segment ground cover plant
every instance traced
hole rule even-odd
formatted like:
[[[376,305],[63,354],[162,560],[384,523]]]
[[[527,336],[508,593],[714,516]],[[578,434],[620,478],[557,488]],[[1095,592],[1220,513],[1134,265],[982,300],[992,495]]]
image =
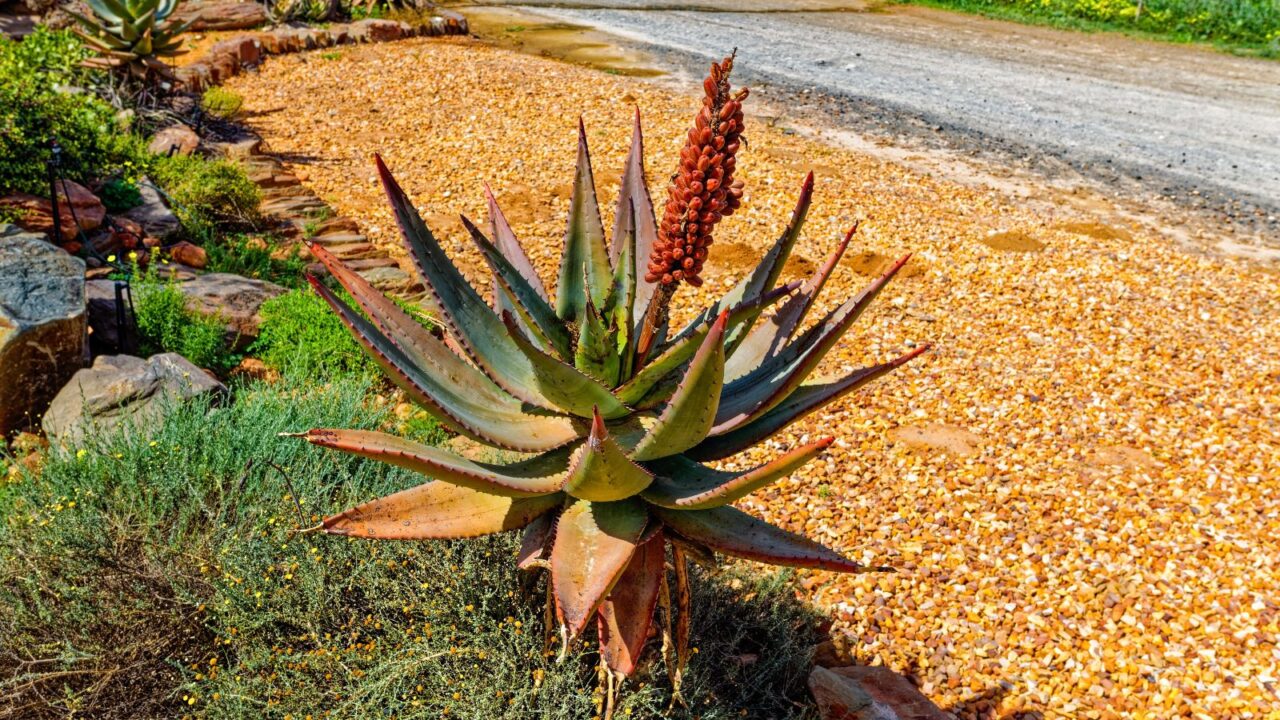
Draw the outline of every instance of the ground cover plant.
[[[1280,4],[1272,0],[901,0],[913,3],[986,14],[1005,19],[1044,23],[1089,30],[1117,30],[1142,33],[1178,41],[1211,42],[1226,48],[1252,52],[1271,57],[1280,57]]]
[[[0,717],[318,717],[327,710],[335,717],[582,718],[596,713],[602,699],[590,693],[598,658],[586,649],[560,663],[545,653],[538,585],[522,588],[512,561],[520,541],[510,533],[475,542],[438,542],[388,545],[329,541],[294,533],[320,509],[411,486],[415,476],[395,467],[316,453],[274,435],[302,424],[391,429],[423,442],[443,437],[432,423],[399,423],[366,377],[334,376],[319,382],[287,376],[281,383],[238,386],[234,403],[218,408],[196,400],[173,408],[155,428],[124,427],[74,448],[53,448],[38,475],[24,474],[0,486],[0,660]],[[820,621],[810,608],[793,600],[789,578],[731,571],[696,585],[693,623],[700,665],[691,668],[685,684],[701,704],[673,717],[808,717],[803,682]],[[623,700],[622,710],[636,717],[656,717],[669,702],[669,690],[641,675],[641,687]]]
[[[311,249],[360,306],[359,312],[316,279],[312,284],[395,383],[446,427],[491,448],[528,453],[506,464],[479,462],[386,433],[319,426],[297,435],[313,444],[405,467],[433,480],[326,518],[314,529],[343,536],[385,539],[466,538],[525,527],[519,566],[550,570],[547,616],[560,624],[563,648],[595,625],[607,684],[605,717],[614,711],[614,688],[640,665],[657,605],[662,607],[662,651],[678,701],[687,654],[690,601],[686,555],[714,567],[714,552],[782,565],[846,572],[875,570],[739,511],[730,503],[789,474],[824,451],[834,438],[812,441],[752,470],[726,473],[704,463],[727,458],[771,438],[778,430],[919,355],[926,347],[824,384],[804,381],[908,258],[901,259],[869,287],[802,331],[806,315],[853,237],[853,229],[806,282],[777,288],[778,277],[802,229],[813,186],[809,175],[790,223],[762,264],[724,297],[681,330],[669,334],[668,306],[682,281],[698,286],[717,222],[737,209],[744,187],[734,178],[747,92],[729,88],[733,58],[714,63],[659,225],[646,185],[638,115],[618,201],[617,220],[610,243],[602,226],[585,135],[580,129],[577,171],[554,306],[492,196],[489,201],[492,240],[464,217],[462,221],[493,273],[494,305],[492,309],[454,266],[379,157],[377,168],[407,247],[458,350],[426,330],[319,245]],[[665,570],[669,548],[674,572],[675,613]],[[785,298],[774,315],[757,324],[763,310]]]

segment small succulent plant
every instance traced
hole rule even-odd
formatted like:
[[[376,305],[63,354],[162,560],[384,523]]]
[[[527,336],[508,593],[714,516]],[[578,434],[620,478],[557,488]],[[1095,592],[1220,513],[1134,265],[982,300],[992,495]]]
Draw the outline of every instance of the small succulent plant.
[[[732,507],[733,501],[784,477],[824,451],[834,439],[817,439],[749,470],[725,471],[708,464],[764,443],[791,423],[903,364],[926,348],[830,381],[807,381],[813,370],[908,258],[809,327],[800,327],[853,236],[852,230],[807,281],[777,286],[810,205],[814,177],[807,176],[789,224],[758,267],[681,330],[669,332],[666,306],[681,281],[697,285],[715,224],[739,206],[743,186],[732,178],[741,139],[744,92],[729,94],[730,58],[713,66],[704,101],[681,158],[660,226],[646,186],[638,111],[610,238],[602,224],[585,134],[579,123],[577,170],[554,302],[488,190],[489,234],[464,217],[463,223],[492,273],[492,305],[462,276],[381,160],[375,163],[408,250],[422,276],[447,334],[437,338],[318,244],[311,249],[361,307],[355,310],[314,277],[311,284],[347,324],[365,349],[406,393],[451,429],[484,445],[527,454],[509,463],[480,462],[381,432],[316,428],[298,435],[311,443],[416,470],[432,481],[327,517],[317,529],[333,534],[383,539],[461,538],[524,528],[519,565],[549,569],[549,603],[565,636],[577,637],[594,622],[611,681],[634,672],[660,600],[665,608],[664,650],[678,695],[688,633],[686,557],[713,563],[715,552],[773,564],[847,572],[874,570]],[[679,613],[671,612],[665,571],[669,547],[675,574]]]
[[[67,11],[81,26],[77,31],[99,54],[91,63],[114,69],[124,69],[136,77],[143,78],[155,75],[168,78],[173,75],[159,58],[179,54],[182,42],[178,36],[188,28],[191,21],[181,22],[169,19],[179,5],[179,0],[85,0],[92,13],[90,17]]]

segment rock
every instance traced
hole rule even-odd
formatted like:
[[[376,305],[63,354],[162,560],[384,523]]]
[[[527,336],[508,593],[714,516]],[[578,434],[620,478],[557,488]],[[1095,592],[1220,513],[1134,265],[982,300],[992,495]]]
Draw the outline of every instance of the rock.
[[[98,432],[107,431],[128,420],[138,429],[144,429],[162,414],[168,403],[211,393],[221,397],[228,392],[224,385],[180,355],[165,353],[146,359],[126,355],[104,356],[97,358],[92,367],[79,371],[53,401],[44,417],[43,428],[52,440],[75,443],[89,431]]]
[[[91,239],[93,245],[97,253],[104,256],[116,253],[127,252],[140,249],[146,246],[147,237],[145,231],[139,223],[124,217],[112,218],[110,223]]]
[[[236,368],[232,369],[230,373],[231,377],[246,380],[274,381],[280,379],[280,374],[261,360],[256,358],[243,358]]]
[[[58,180],[57,185],[59,224],[61,229],[60,240],[71,240],[75,238],[78,230],[91,231],[101,226],[106,216],[106,209],[98,198],[86,188],[69,180]],[[0,207],[14,211],[18,217],[16,223],[27,230],[54,236],[53,207],[48,198],[25,193],[14,193],[0,198]]]
[[[109,279],[94,279],[86,282],[85,290],[86,300],[86,313],[89,330],[89,343],[92,356],[121,354],[136,351],[136,331],[127,302],[121,303],[117,301],[117,285],[121,286],[121,294],[125,284]],[[121,321],[127,329],[123,338],[121,334]]]
[[[235,0],[191,0],[181,5],[175,16],[178,21],[195,20],[189,29],[193,32],[211,30],[234,30],[254,28],[266,24],[269,20],[265,7],[258,2]]]
[[[239,36],[215,43],[209,50],[209,55],[226,54],[235,58],[241,66],[253,66],[258,64],[262,57],[262,45],[256,38],[245,36]]]
[[[158,155],[168,155],[172,153],[185,156],[192,154],[198,147],[200,143],[200,137],[193,129],[180,123],[163,128],[154,134],[148,145],[149,152]]]
[[[822,720],[954,720],[953,716],[944,712],[922,694],[904,677],[882,666],[874,667],[854,666],[832,669],[816,667],[809,676],[808,685],[817,702]]]
[[[158,191],[148,178],[144,177],[138,183],[142,203],[124,213],[123,217],[138,223],[142,228],[146,236],[158,238],[162,240],[179,230],[181,226],[178,218],[164,203]]]
[[[187,241],[182,241],[169,248],[170,258],[179,263],[197,269],[204,269],[208,263],[207,253],[204,249]]]
[[[973,455],[982,441],[981,437],[963,428],[937,423],[928,423],[919,425],[905,425],[892,429],[889,433],[890,439],[918,450],[933,451],[940,451],[958,456],[966,456]]]
[[[385,42],[399,39],[405,35],[405,30],[401,23],[383,19],[365,19],[350,24],[349,33],[352,39],[358,42]]]
[[[0,238],[0,437],[34,425],[50,401],[72,375],[86,364],[86,339],[84,262],[69,255],[40,238],[24,234],[11,234]]]
[[[261,320],[259,309],[266,300],[285,293],[285,288],[265,281],[224,273],[210,273],[179,284],[179,288],[186,297],[189,309],[204,315],[218,319],[226,325],[230,344],[236,349],[245,349],[257,336]]]

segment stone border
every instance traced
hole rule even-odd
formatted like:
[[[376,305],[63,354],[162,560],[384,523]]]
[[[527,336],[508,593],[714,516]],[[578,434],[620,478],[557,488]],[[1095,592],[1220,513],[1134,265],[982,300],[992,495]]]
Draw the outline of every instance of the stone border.
[[[193,92],[201,92],[209,87],[220,84],[245,69],[256,66],[268,55],[277,55],[342,45],[376,42],[385,42],[416,37],[466,35],[469,31],[466,18],[453,11],[436,8],[428,22],[415,26],[408,23],[379,19],[368,19],[325,27],[287,26],[270,30],[253,32],[216,42],[201,59],[189,65],[175,69],[174,73],[183,87]]]

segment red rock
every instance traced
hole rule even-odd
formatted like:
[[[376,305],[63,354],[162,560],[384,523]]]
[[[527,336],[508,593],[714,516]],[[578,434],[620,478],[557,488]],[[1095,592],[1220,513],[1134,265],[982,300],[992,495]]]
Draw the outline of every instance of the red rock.
[[[184,240],[169,248],[170,257],[175,261],[181,264],[197,269],[202,269],[206,267],[208,263],[207,253],[204,249]]]
[[[381,42],[397,40],[405,35],[404,29],[400,23],[391,20],[375,19],[366,19],[351,24],[350,36],[358,42]]]
[[[106,210],[100,200],[87,189],[72,181],[58,180],[60,236],[54,238],[52,204],[47,198],[25,193],[15,193],[0,198],[0,207],[16,211],[16,224],[26,230],[46,234],[55,240],[72,240],[77,234],[77,229],[91,231],[101,226],[106,215]]]
[[[192,0],[183,4],[174,16],[180,20],[195,19],[190,31],[247,29],[266,24],[269,20],[265,7],[260,3],[250,1],[230,0]]]
[[[177,124],[159,130],[152,138],[147,148],[151,153],[159,155],[168,155],[171,150],[178,155],[189,155],[196,150],[200,142],[200,138],[193,129],[183,124]]]
[[[954,720],[951,715],[944,712],[927,698],[906,678],[884,667],[853,666],[833,669],[815,667],[808,679],[809,687],[817,702],[822,720]]]
[[[214,44],[209,51],[210,55],[227,54],[236,58],[242,66],[253,66],[260,62],[262,55],[262,48],[260,43],[256,38],[248,36],[240,36],[221,41]]]

